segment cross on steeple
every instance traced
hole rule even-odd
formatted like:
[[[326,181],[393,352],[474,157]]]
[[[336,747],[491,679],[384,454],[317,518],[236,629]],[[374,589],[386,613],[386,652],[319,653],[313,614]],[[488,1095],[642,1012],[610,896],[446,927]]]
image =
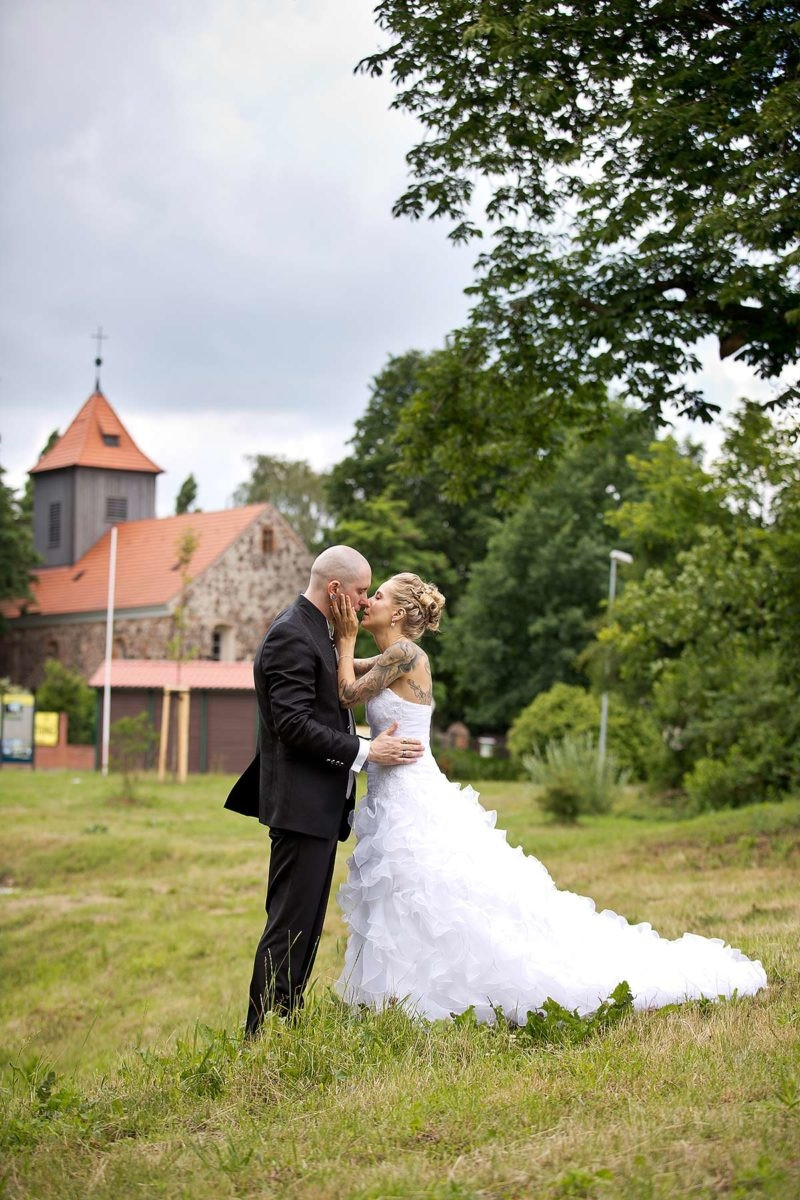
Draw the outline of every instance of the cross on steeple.
[[[98,330],[94,335],[90,335],[97,343],[97,354],[95,360],[96,372],[95,391],[100,393],[100,368],[102,364],[102,359],[101,355],[102,349],[102,340],[108,340],[108,335],[103,334],[102,326],[98,326]]]

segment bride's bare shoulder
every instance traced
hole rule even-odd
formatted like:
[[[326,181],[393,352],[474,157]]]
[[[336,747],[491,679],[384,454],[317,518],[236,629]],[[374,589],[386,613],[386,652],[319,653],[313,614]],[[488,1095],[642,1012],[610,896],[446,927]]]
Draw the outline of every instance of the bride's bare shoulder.
[[[389,645],[382,653],[381,657],[388,661],[406,661],[410,659],[417,661],[427,660],[425,653],[412,639],[405,637],[400,637]]]

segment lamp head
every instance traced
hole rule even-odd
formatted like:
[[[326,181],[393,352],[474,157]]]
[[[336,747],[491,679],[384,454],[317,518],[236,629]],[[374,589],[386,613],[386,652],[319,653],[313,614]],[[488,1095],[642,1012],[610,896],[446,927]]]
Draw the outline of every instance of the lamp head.
[[[626,552],[615,549],[614,548],[610,553],[610,558],[614,561],[628,565],[631,565],[634,561],[633,556]]]

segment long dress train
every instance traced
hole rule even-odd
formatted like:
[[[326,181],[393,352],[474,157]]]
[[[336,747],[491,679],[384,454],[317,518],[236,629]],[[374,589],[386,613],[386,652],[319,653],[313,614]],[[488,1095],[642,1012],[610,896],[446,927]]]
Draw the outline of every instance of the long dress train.
[[[478,1020],[491,1021],[498,1005],[509,1018],[522,1021],[548,997],[581,1014],[596,1010],[621,980],[627,980],[639,1010],[695,998],[752,994],[767,985],[763,966],[720,940],[687,933],[673,941],[661,937],[647,922],[633,925],[611,910],[597,911],[592,899],[558,889],[540,861],[507,843],[505,832],[495,828],[496,814],[483,809],[473,788],[449,782],[436,765],[429,747],[431,709],[385,690],[368,703],[367,712],[373,736],[396,720],[398,736],[414,737],[426,743],[426,754],[414,765],[384,768],[368,764],[368,793],[356,812],[353,827],[358,840],[338,896],[349,931],[343,972],[335,987],[348,1003],[380,1008],[394,1000],[411,1013],[430,1019],[446,1018],[474,1006]]]

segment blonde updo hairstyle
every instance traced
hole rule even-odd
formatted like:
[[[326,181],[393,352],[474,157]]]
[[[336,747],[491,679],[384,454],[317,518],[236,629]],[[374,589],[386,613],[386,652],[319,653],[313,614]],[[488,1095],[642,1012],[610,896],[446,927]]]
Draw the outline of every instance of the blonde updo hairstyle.
[[[418,641],[426,631],[436,632],[439,627],[440,616],[445,604],[445,598],[433,584],[422,581],[417,575],[409,572],[403,572],[392,577],[389,584],[393,598],[403,613],[403,630],[412,640]]]

